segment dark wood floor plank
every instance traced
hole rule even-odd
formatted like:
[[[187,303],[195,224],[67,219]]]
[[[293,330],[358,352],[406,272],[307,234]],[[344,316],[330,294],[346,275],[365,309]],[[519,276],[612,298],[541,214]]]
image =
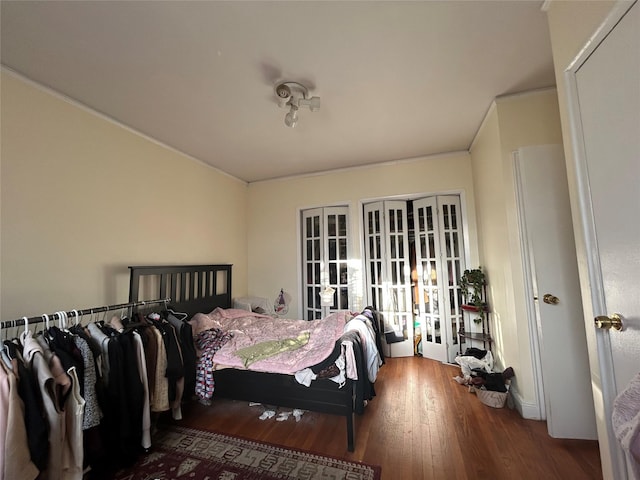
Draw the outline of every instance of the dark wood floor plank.
[[[552,439],[547,433],[545,422],[522,419],[517,412],[508,408],[496,409],[483,405],[475,395],[452,379],[460,372],[458,367],[417,357],[387,359],[387,363],[381,368],[375,387],[377,395],[367,407],[364,415],[355,417],[355,452],[346,451],[346,429],[344,417],[306,411],[298,423],[292,416],[287,421],[259,420],[263,407],[251,407],[245,402],[215,399],[211,407],[192,402],[183,407],[184,419],[177,423],[318,453],[382,466],[382,480],[415,480],[419,479],[452,480],[508,480],[519,479],[602,480],[598,443],[593,441]]]

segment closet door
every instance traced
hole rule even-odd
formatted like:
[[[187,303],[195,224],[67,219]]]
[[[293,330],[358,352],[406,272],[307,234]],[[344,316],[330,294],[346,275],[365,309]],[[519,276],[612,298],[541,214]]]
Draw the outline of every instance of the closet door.
[[[457,331],[460,327],[462,319],[458,281],[465,267],[462,240],[462,223],[459,197],[451,195],[425,198],[413,201],[414,229],[415,233],[417,281],[419,286],[418,297],[414,300],[418,307],[423,357],[452,363],[459,352]]]
[[[411,305],[411,285],[408,240],[409,228],[407,218],[407,207],[405,201],[385,201],[365,205],[365,239],[367,247],[367,275],[371,303],[383,314],[385,323],[385,333],[389,347],[388,355],[394,357],[414,355],[413,342],[413,315]]]
[[[324,208],[325,230],[325,238],[326,252],[324,265],[326,265],[325,271],[328,276],[327,281],[323,284],[325,288],[329,286],[335,289],[333,304],[328,311],[347,310],[350,308],[348,285],[349,287],[348,264],[348,233],[349,231],[347,207],[331,207]]]
[[[304,318],[310,320],[322,318],[323,314],[323,309],[320,302],[320,292],[329,286],[335,289],[333,304],[328,308],[329,312],[343,309],[350,309],[348,265],[348,207],[337,206],[312,209],[302,211],[302,233],[303,245],[302,252],[303,277],[304,281],[303,290],[303,298]]]
[[[322,259],[324,255],[323,247],[322,234],[324,227],[322,208],[302,211],[303,263],[304,292],[303,297],[304,319],[309,320],[321,318],[322,311],[320,303],[320,294],[322,286],[323,276],[322,271],[323,264]]]

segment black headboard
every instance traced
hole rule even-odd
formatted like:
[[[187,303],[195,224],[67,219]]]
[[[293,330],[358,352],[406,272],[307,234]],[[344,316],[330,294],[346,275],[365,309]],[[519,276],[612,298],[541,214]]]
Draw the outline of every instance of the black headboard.
[[[214,264],[212,265],[181,265],[159,266],[130,266],[130,286],[129,301],[133,302],[163,298],[170,298],[170,306],[179,311],[192,315],[199,312],[208,313],[218,307],[230,308],[232,303],[231,289],[232,281],[232,264]]]

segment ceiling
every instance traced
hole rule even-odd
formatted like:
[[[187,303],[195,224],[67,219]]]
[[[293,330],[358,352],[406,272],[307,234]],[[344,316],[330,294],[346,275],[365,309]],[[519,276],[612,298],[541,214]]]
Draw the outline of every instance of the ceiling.
[[[397,160],[468,149],[494,97],[555,85],[548,28],[541,1],[253,1],[1,1],[1,62],[6,67],[146,135],[247,182]],[[301,108],[296,128],[284,125],[286,110],[278,107],[273,87],[281,80],[303,82],[322,102],[318,113]]]

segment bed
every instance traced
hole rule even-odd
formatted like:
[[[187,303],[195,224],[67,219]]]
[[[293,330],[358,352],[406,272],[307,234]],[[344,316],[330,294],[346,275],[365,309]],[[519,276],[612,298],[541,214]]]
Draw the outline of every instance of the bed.
[[[233,399],[344,416],[346,421],[347,441],[347,449],[353,452],[355,447],[354,430],[354,414],[361,414],[364,410],[362,399],[362,381],[353,381],[347,378],[342,387],[330,379],[314,379],[308,387],[298,382],[293,375],[232,368],[225,368],[214,372],[215,385],[214,402],[216,397],[223,397]],[[154,298],[171,298],[170,307],[191,317],[197,314],[208,314],[218,309],[231,309],[233,305],[231,289],[232,281],[232,266],[228,264],[157,266],[130,266],[130,301],[141,301]],[[370,387],[375,396],[372,383]],[[375,330],[379,332],[378,324]],[[380,341],[379,334],[376,343]]]

